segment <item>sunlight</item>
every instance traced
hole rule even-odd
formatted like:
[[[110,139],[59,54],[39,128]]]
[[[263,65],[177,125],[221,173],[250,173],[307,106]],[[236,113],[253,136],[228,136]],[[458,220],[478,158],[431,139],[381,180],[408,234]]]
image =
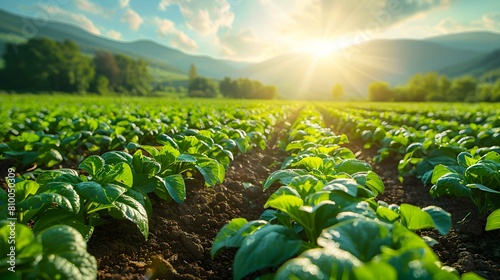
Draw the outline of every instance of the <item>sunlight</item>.
[[[300,51],[310,53],[318,57],[322,57],[329,56],[333,54],[342,48],[343,46],[340,41],[322,39],[319,39],[315,40],[311,40],[306,42],[300,47]]]

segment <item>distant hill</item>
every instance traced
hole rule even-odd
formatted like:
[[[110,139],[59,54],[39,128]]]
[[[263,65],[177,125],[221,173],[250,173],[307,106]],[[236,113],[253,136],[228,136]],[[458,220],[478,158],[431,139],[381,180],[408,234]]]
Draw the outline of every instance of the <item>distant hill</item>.
[[[145,40],[130,42],[124,42],[112,40],[92,34],[78,27],[64,23],[50,21],[46,25],[39,27],[32,25],[27,27],[26,22],[30,22],[30,19],[19,16],[0,10],[0,50],[3,52],[6,42],[12,41],[16,42],[20,42],[34,36],[39,37],[47,37],[56,40],[71,40],[78,44],[83,52],[92,53],[98,50],[104,50],[116,53],[121,53],[132,57],[144,59],[155,67],[159,67],[162,71],[168,71],[177,74],[185,75],[189,68],[190,64],[196,64],[199,74],[213,78],[218,78],[235,73],[237,69],[246,66],[246,64],[231,61],[219,60],[204,56],[190,55],[169,47],[150,41]]]
[[[416,40],[375,40],[338,53],[334,56],[325,58],[316,58],[310,55],[302,54],[292,54],[276,57],[263,62],[251,65],[245,69],[244,74],[261,80],[268,83],[273,83],[284,89],[292,95],[302,97],[307,96],[321,99],[330,97],[330,90],[335,83],[341,83],[344,87],[346,93],[351,93],[358,97],[365,96],[367,87],[371,82],[380,80],[389,82],[394,85],[404,83],[417,72],[433,71],[465,62],[482,54],[479,52],[453,49],[436,43]],[[304,81],[300,84],[291,85],[290,81]]]
[[[234,78],[247,77],[277,86],[282,96],[289,98],[329,99],[332,86],[336,83],[342,84],[348,97],[365,97],[368,85],[374,81],[387,81],[394,85],[405,83],[410,77],[419,72],[437,71],[452,76],[468,74],[479,75],[484,72],[498,67],[500,57],[499,52],[491,52],[500,48],[500,34],[485,32],[474,32],[446,35],[419,40],[396,39],[392,40],[375,40],[343,50],[332,56],[319,58],[308,54],[298,53],[282,55],[257,63],[246,63],[188,54],[152,41],[144,40],[129,42],[117,41],[91,34],[79,27],[59,22],[49,22],[44,26],[35,30],[26,25],[29,19],[0,10],[0,51],[4,50],[6,42],[23,42],[31,36],[43,36],[58,40],[69,39],[77,43],[84,52],[91,54],[98,50],[104,50],[144,59],[149,63],[152,74],[165,80],[185,80],[190,64],[195,64],[201,75],[217,79],[229,76]]]
[[[488,32],[468,32],[464,33],[461,33],[444,35],[428,38],[424,40],[430,42],[438,43],[442,45],[456,49],[469,50],[474,51],[478,51],[486,53],[491,52],[497,49],[500,49],[500,34],[496,33]]]
[[[492,52],[472,59],[466,62],[451,66],[440,70],[439,72],[446,75],[450,77],[457,77],[467,75],[472,75],[478,77],[482,76],[484,74],[493,70],[500,69],[500,48]]]

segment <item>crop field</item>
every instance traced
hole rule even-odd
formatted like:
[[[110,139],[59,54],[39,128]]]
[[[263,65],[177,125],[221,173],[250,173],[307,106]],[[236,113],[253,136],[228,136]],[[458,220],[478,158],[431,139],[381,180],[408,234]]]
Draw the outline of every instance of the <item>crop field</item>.
[[[291,101],[255,101],[113,97],[0,95],[0,279],[500,279],[500,107],[496,104],[319,102]]]

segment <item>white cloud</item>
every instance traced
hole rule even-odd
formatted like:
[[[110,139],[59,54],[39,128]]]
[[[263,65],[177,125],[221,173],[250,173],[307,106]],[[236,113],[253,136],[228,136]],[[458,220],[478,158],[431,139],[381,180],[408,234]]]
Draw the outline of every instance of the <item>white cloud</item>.
[[[253,60],[266,58],[273,53],[272,45],[270,43],[259,40],[255,33],[253,29],[247,28],[236,32],[229,31],[221,35],[218,42],[223,52],[226,57],[231,58],[247,60]]]
[[[500,30],[500,13],[492,13],[484,15],[483,14],[482,21],[487,28],[494,30]]]
[[[181,32],[177,32],[173,34],[173,38],[170,40],[170,44],[174,47],[191,52],[192,52],[198,49],[198,47],[197,43],[186,35],[185,33]]]
[[[197,43],[186,34],[175,27],[175,23],[167,19],[163,19],[156,17],[154,21],[157,27],[157,32],[160,37],[170,37],[169,44],[174,47],[183,50],[187,51],[192,52],[198,49]]]
[[[166,10],[169,5],[178,5],[186,23],[189,28],[196,31],[202,35],[206,35],[215,34],[222,27],[231,27],[234,20],[235,15],[230,9],[230,4],[225,0],[204,1],[182,0],[161,0],[158,7],[162,11]]]
[[[110,30],[106,33],[108,37],[115,39],[121,39],[122,35],[121,33],[115,30]]]
[[[121,8],[125,8],[129,6],[130,0],[119,0],[119,4]]]
[[[158,7],[160,9],[158,10],[165,11],[168,6],[172,4],[171,1],[167,0],[161,0]]]
[[[481,30],[487,30],[496,32],[500,32],[500,13],[490,13],[484,15],[479,19],[473,21],[467,22],[461,22],[456,20],[452,18],[447,18],[440,21],[434,28],[443,34],[462,32],[468,31]]]
[[[127,22],[131,30],[137,30],[139,27],[143,22],[143,20],[139,14],[132,9],[130,8],[128,8],[123,15],[121,19],[121,22]]]
[[[85,16],[81,14],[75,13],[65,10],[64,10],[57,6],[53,6],[44,4],[39,4],[40,9],[42,10],[55,19],[56,19],[72,24],[82,27],[88,31],[96,34],[100,34],[99,30],[90,19]]]
[[[174,22],[171,21],[167,19],[163,19],[156,17],[154,20],[157,27],[157,31],[160,36],[163,37],[167,35],[169,33],[176,31]]]
[[[103,16],[107,16],[109,13],[105,11],[102,6],[99,5],[90,1],[91,0],[76,0],[75,5],[76,3],[77,8],[83,11],[85,11],[94,14]]]

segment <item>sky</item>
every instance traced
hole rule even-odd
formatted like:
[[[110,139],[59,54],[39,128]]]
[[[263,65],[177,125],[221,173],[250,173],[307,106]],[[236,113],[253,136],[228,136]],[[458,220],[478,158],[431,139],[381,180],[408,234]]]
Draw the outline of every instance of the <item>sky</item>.
[[[292,52],[313,52],[321,54],[343,47],[373,39],[384,38],[410,38],[417,39],[445,34],[477,30],[496,32],[500,32],[500,0],[305,0],[95,0],[40,0],[36,1],[24,0],[2,0],[0,4],[0,9],[37,19],[58,21],[76,25],[94,34],[115,40],[128,41],[147,39],[178,49],[184,52],[241,61],[260,61],[275,56]]]

